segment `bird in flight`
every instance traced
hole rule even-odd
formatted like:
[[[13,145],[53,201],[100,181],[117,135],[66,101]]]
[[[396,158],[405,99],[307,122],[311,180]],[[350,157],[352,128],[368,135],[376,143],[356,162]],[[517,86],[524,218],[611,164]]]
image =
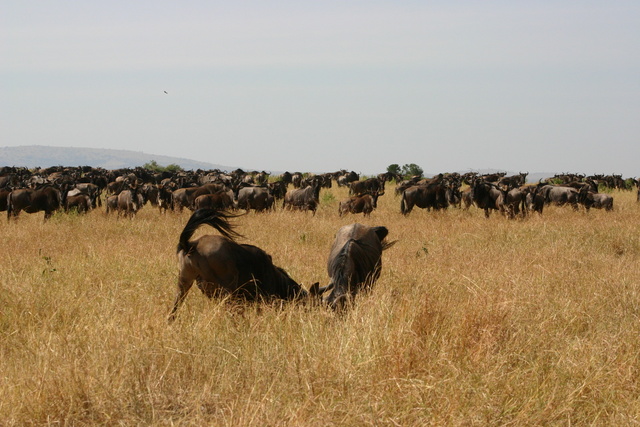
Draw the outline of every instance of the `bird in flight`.
[[[164,93],[167,94],[169,93],[165,90]]]

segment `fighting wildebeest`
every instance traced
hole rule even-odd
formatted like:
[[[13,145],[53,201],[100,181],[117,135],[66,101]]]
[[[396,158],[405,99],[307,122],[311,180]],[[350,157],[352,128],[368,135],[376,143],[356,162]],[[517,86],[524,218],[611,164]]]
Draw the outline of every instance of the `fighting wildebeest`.
[[[169,317],[170,321],[174,319],[177,310],[194,282],[207,297],[226,294],[238,299],[245,300],[277,299],[292,300],[306,296],[307,292],[282,269],[273,264],[271,256],[261,249],[253,245],[237,243],[234,239],[240,236],[228,221],[235,216],[222,212],[209,209],[201,209],[194,212],[181,233],[177,249],[180,270],[175,300]],[[221,235],[205,235],[195,240],[190,240],[196,229],[205,224],[214,227]]]
[[[327,265],[327,269],[330,281],[326,287],[320,288],[314,285],[311,289],[313,294],[319,294],[331,290],[325,302],[333,309],[342,309],[357,296],[358,292],[370,289],[380,276],[382,263],[381,258],[382,252],[396,242],[386,242],[388,231],[384,226],[370,227],[356,223],[344,226],[338,231],[330,251]]]

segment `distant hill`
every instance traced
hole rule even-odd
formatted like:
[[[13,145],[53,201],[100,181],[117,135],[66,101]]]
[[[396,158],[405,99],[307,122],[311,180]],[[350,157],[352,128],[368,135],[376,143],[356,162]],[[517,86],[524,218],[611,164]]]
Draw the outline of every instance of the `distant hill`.
[[[216,169],[231,171],[239,168],[234,166],[227,166],[196,161],[189,159],[157,155],[142,152],[123,150],[65,147],[35,146],[0,147],[0,166],[12,166],[32,168],[39,167],[64,166],[88,166],[104,168],[109,170],[113,169],[137,167],[154,160],[161,166],[176,164],[186,170],[208,169]]]

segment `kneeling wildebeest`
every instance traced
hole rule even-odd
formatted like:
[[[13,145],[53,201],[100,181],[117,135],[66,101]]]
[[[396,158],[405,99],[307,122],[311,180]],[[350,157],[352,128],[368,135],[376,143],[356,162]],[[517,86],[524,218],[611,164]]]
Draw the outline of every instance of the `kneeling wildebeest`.
[[[386,242],[385,238],[388,234],[387,228],[382,226],[370,227],[356,223],[341,228],[337,233],[328,258],[327,270],[331,281],[326,287],[320,288],[316,285],[311,286],[310,293],[321,295],[324,291],[332,290],[325,302],[333,309],[341,309],[356,296],[359,291],[369,289],[379,277],[381,270],[381,256],[383,251],[393,245],[396,242]]]
[[[307,292],[282,269],[273,264],[271,256],[256,246],[236,243],[233,238],[241,236],[234,231],[228,220],[236,216],[209,209],[199,209],[192,214],[180,236],[177,250],[180,268],[176,297],[168,320],[173,321],[177,310],[195,281],[202,292],[208,297],[227,294],[235,298],[248,301],[275,298],[285,300],[292,300],[306,296]],[[205,224],[210,225],[222,235],[205,235],[193,241],[189,240],[198,227]]]

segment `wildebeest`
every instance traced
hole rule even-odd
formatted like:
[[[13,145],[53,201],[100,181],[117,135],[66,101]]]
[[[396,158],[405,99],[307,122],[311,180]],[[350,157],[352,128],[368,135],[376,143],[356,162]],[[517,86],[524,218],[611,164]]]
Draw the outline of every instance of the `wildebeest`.
[[[234,202],[232,196],[233,193],[230,191],[228,192],[220,192],[213,194],[204,194],[197,196],[194,202],[194,206],[195,210],[205,208],[220,210],[231,209],[235,209]]]
[[[226,213],[209,209],[201,209],[194,212],[181,233],[177,249],[180,270],[175,300],[169,318],[170,322],[174,319],[177,310],[195,281],[202,292],[209,298],[219,294],[227,294],[242,300],[278,299],[291,300],[306,296],[307,292],[282,269],[273,264],[271,256],[256,246],[237,243],[234,239],[239,236],[228,221],[235,216]],[[210,225],[222,235],[205,235],[195,240],[190,240],[197,228],[205,224]]]
[[[171,193],[172,201],[171,206],[172,210],[177,210],[178,212],[182,212],[183,208],[193,209],[193,203],[195,199],[195,194],[199,189],[199,187],[188,187],[186,188],[181,188],[174,191]]]
[[[401,204],[401,213],[406,216],[411,212],[414,206],[421,208],[430,210],[432,208],[436,210],[446,209],[449,205],[449,194],[451,190],[444,182],[436,182],[425,185],[415,185],[408,188],[402,193]]]
[[[44,211],[44,220],[49,219],[55,211],[63,207],[63,192],[52,186],[47,185],[37,189],[21,189],[13,190],[9,195],[7,199],[7,216],[9,220],[12,217],[16,218],[22,209],[28,213],[35,213],[40,211]]]
[[[356,297],[358,292],[370,289],[380,276],[382,264],[381,257],[383,251],[395,243],[385,241],[389,231],[383,226],[370,227],[357,223],[341,227],[337,233],[329,254],[327,269],[330,281],[326,287],[320,288],[315,285],[311,288],[314,293],[321,294],[326,291],[331,290],[326,302],[332,309],[341,309]]]
[[[68,212],[74,209],[79,213],[87,213],[93,208],[93,204],[89,195],[84,194],[80,193],[75,195],[68,195],[66,199],[65,206],[65,212]]]
[[[479,178],[473,181],[471,187],[471,198],[477,207],[484,210],[486,218],[489,218],[491,210],[499,210],[504,211],[504,202],[506,199],[506,191],[491,182],[488,182]]]
[[[358,195],[363,194],[367,192],[373,193],[374,192],[384,192],[384,187],[385,181],[381,180],[377,178],[371,178],[361,181],[354,181],[349,184],[349,195]]]
[[[613,210],[613,198],[610,194],[602,193],[596,193],[589,191],[581,197],[581,202],[584,206],[587,211],[591,208],[602,209],[609,211]]]
[[[8,189],[0,189],[0,211],[6,211],[8,206],[8,197],[12,190]]]
[[[244,187],[239,190],[237,204],[238,208],[243,209],[248,211],[252,209],[257,212],[261,212],[272,209],[274,206],[274,197],[269,192],[268,187]]]
[[[95,208],[101,205],[101,195],[102,191],[98,185],[91,183],[76,183],[74,189],[68,192],[68,196],[76,196],[82,194],[88,196],[91,206],[91,208]]]
[[[570,204],[574,210],[578,210],[579,196],[579,191],[574,188],[556,185],[543,185],[537,192],[544,197],[545,204],[553,204],[559,206]]]
[[[311,210],[315,216],[315,214],[319,201],[320,186],[318,182],[304,188],[289,190],[285,195],[283,202],[283,208],[302,210]]]
[[[117,209],[119,215],[129,216],[131,218],[141,209],[144,203],[143,197],[139,192],[137,187],[133,187],[133,188],[126,190],[121,191],[117,196]]]
[[[384,194],[375,192],[372,194],[366,194],[358,196],[353,196],[339,203],[339,216],[349,213],[356,214],[361,213],[365,216],[370,216],[371,212],[377,207],[377,201],[379,196]]]

